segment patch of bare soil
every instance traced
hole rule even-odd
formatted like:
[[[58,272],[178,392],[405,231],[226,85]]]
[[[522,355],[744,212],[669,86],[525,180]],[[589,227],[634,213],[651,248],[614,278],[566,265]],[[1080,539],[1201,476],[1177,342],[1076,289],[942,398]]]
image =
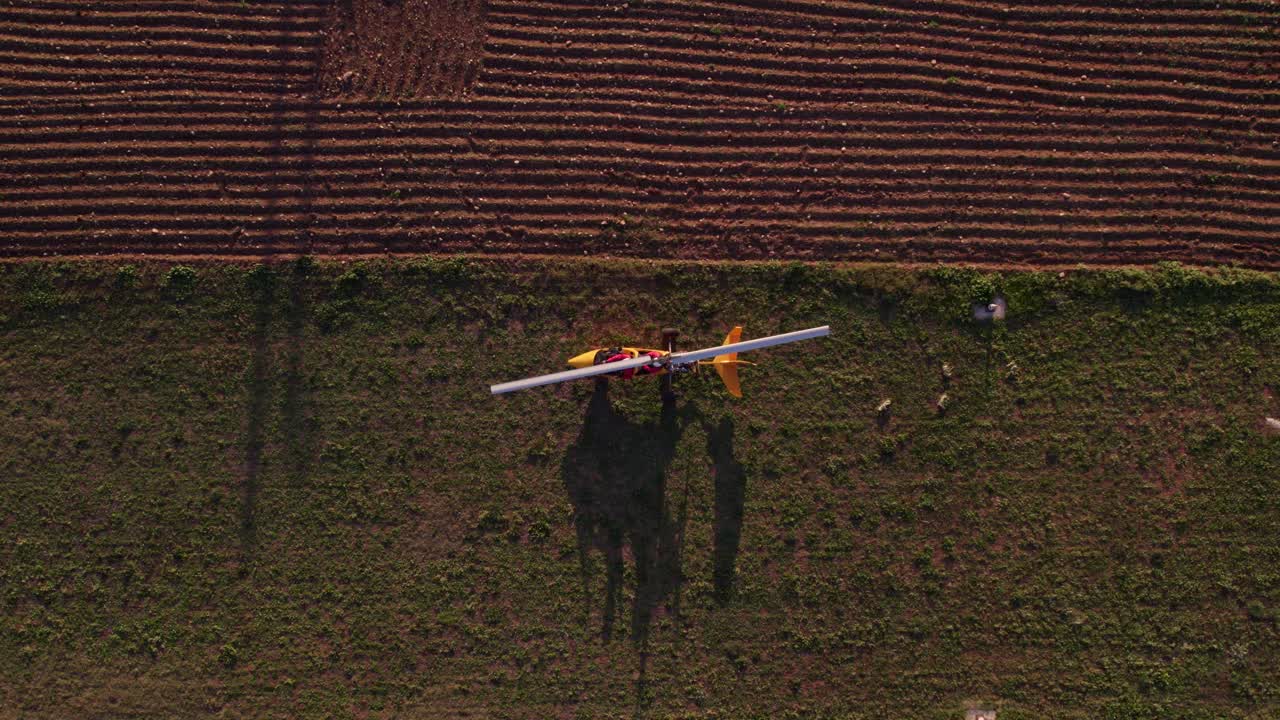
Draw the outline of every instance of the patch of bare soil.
[[[484,43],[483,0],[346,0],[337,4],[326,34],[318,88],[323,95],[386,98],[453,97],[463,94],[478,77]]]

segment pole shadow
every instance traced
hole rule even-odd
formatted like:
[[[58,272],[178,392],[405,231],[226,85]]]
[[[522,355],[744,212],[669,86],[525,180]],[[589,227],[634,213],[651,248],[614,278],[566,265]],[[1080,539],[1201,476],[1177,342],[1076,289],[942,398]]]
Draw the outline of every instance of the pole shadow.
[[[272,274],[268,271],[252,277],[250,288],[253,299],[253,331],[251,337],[252,356],[246,379],[246,389],[248,394],[247,421],[245,435],[244,479],[241,488],[240,538],[242,563],[249,563],[253,558],[257,542],[256,507],[259,490],[264,440],[264,424],[268,405],[270,385],[269,369],[270,361],[269,339],[274,300],[274,283]]]
[[[666,499],[667,474],[686,423],[673,398],[664,399],[658,423],[636,423],[615,411],[608,395],[608,380],[598,379],[587,409],[579,437],[566,453],[562,466],[562,479],[574,508],[584,595],[584,622],[589,622],[592,600],[589,553],[593,549],[600,551],[606,561],[601,638],[610,642],[623,589],[625,550],[629,547],[633,561],[636,586],[632,608],[631,638],[639,647],[645,644],[654,612],[665,600],[673,614],[678,614],[678,589],[681,582],[680,549],[682,545],[686,504],[683,500],[673,513]]]
[[[276,70],[280,85],[274,98],[269,131],[270,144],[266,152],[275,169],[271,180],[263,186],[263,220],[259,225],[267,244],[265,252],[311,252],[314,246],[315,214],[315,175],[317,136],[316,130],[323,104],[316,97],[323,46],[314,43],[308,58],[309,71],[299,85],[290,84],[291,67],[299,48],[307,44],[308,34],[304,27],[317,16],[315,6],[292,3],[284,6],[279,16],[279,28],[274,41],[278,63]],[[285,218],[290,214],[297,216],[293,221]],[[300,121],[301,128],[289,127]],[[296,180],[297,189],[290,188]]]
[[[288,304],[285,309],[286,331],[284,394],[282,408],[282,422],[290,485],[303,486],[309,474],[313,454],[308,433],[308,397],[304,363],[305,351],[305,324],[308,312],[306,286],[310,263],[303,258],[293,263],[288,289]]]

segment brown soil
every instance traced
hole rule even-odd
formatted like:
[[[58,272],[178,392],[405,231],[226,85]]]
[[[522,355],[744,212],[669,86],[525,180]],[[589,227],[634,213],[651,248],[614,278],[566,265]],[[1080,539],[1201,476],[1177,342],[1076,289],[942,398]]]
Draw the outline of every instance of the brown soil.
[[[1013,4],[946,0],[868,4],[838,1],[536,0],[353,0],[349,3],[179,0],[159,5],[33,0],[0,10],[0,254],[11,257],[76,254],[257,255],[277,253],[459,252],[746,259],[780,258],[1041,265],[1149,263],[1161,259],[1280,268],[1280,30],[1280,18],[1266,2]]]
[[[485,35],[481,0],[344,0],[337,4],[326,37],[318,84],[321,95],[337,97],[353,96],[377,99],[460,96],[478,78]]]

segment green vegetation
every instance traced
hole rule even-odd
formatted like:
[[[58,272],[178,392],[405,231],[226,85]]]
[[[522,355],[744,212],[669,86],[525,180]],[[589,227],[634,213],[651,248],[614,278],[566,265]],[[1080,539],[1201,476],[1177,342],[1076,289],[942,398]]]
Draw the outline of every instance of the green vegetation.
[[[1280,413],[1280,280],[1270,274],[1177,267],[1056,274],[765,265],[495,262],[426,259],[396,263],[280,263],[268,268],[40,263],[0,266],[0,675],[0,707],[19,717],[560,717],[959,718],[967,701],[997,706],[1006,718],[1274,718],[1280,711],[1280,442],[1262,434],[1261,417]],[[679,408],[663,409],[652,381],[614,382],[605,395],[590,382],[493,399],[486,385],[559,368],[561,359],[601,343],[654,342],[662,325],[682,327],[686,346],[714,343],[736,322],[755,335],[831,323],[831,339],[761,352],[743,372],[746,399],[733,402],[710,375],[684,379]],[[979,327],[969,319],[969,303],[994,290],[1010,301],[1007,325]]]
[[[179,301],[186,301],[194,293],[197,279],[197,274],[194,269],[186,266],[179,265],[173,267],[165,274],[163,284],[170,298]],[[125,272],[125,268],[121,268],[117,275],[119,281],[121,273]]]

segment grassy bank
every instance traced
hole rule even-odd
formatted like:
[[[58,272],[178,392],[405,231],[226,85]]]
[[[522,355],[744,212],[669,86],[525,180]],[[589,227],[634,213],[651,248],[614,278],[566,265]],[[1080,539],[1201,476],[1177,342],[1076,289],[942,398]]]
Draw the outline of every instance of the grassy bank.
[[[354,265],[291,263],[265,267],[37,263],[0,266],[0,705],[9,716],[618,717],[960,717],[968,701],[1000,707],[1000,718],[1273,718],[1280,710],[1280,441],[1263,435],[1262,416],[1280,416],[1280,279],[1235,270],[1210,276],[1171,265],[1148,271],[983,275],[967,271],[603,263],[523,264],[425,260]],[[728,399],[712,376],[684,380],[679,405],[664,408],[652,382],[573,385],[490,399],[487,384],[558,369],[564,358],[603,343],[654,342],[662,325],[681,327],[688,347],[716,343],[736,323],[751,337],[829,322],[830,339],[761,352],[743,373],[745,400]],[[998,290],[1009,299],[1010,320],[992,329],[967,320],[970,301]]]

